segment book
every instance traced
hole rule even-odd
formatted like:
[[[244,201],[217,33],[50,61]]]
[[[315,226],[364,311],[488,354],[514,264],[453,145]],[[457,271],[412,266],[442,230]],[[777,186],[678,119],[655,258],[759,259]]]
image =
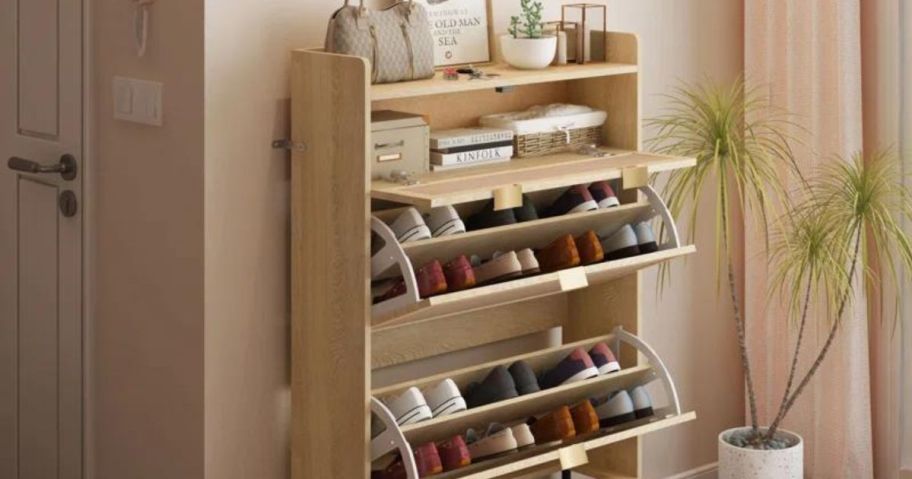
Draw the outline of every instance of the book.
[[[450,165],[431,165],[431,171],[435,172],[456,170],[457,169],[476,167],[485,166],[509,162],[512,160],[509,158],[503,158],[503,159],[472,163],[466,163]]]
[[[433,149],[432,152],[446,154],[460,153],[469,151],[505,147],[513,147],[513,140],[505,140],[501,141],[461,146],[452,147],[440,149]]]
[[[448,154],[436,152],[430,152],[430,162],[435,165],[441,165],[446,166],[458,164],[467,164],[482,163],[511,158],[513,154],[513,146],[505,146],[503,147],[489,148]]]
[[[473,128],[465,128],[445,130],[432,131],[430,135],[430,148],[433,150],[441,150],[472,145],[484,144],[501,142],[513,140],[514,134],[512,130],[501,128],[492,128],[477,127]]]

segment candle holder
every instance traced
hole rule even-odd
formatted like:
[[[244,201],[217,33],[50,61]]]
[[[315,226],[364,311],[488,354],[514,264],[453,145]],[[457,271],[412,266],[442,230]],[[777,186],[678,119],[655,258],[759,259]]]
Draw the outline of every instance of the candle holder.
[[[606,5],[588,3],[564,4],[561,10],[561,19],[560,23],[565,26],[569,23],[574,23],[578,26],[575,44],[576,48],[576,64],[585,64],[587,61],[587,52],[590,52],[588,37],[589,37],[588,20],[595,17],[601,9],[602,25],[602,38],[606,38],[607,30],[607,9]],[[568,11],[579,10],[579,22],[568,22]],[[568,48],[569,46],[569,34],[568,36]]]
[[[577,45],[579,36],[579,24],[575,22],[559,21],[551,21],[543,23],[545,32],[558,36],[558,44],[557,51],[553,65],[564,65],[568,63],[575,63],[577,60],[577,53],[578,49]]]

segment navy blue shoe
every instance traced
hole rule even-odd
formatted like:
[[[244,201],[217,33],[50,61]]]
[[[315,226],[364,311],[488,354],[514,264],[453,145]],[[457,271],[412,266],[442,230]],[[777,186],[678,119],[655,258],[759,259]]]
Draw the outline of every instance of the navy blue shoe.
[[[466,223],[467,230],[472,231],[489,228],[514,224],[518,222],[514,213],[514,209],[507,209],[496,211],[494,209],[494,202],[490,201],[481,211],[469,217]]]
[[[598,204],[594,199],[589,190],[583,185],[576,185],[565,191],[546,211],[546,217],[552,217],[575,213],[598,210]]]
[[[538,381],[542,389],[547,389],[588,379],[599,375],[599,371],[586,351],[581,348],[578,348],[573,351],[552,369],[544,373]]]

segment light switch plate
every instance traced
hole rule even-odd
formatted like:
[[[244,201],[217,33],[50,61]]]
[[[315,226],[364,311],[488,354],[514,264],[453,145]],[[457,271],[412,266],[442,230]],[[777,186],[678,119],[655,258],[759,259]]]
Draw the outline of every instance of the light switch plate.
[[[114,77],[113,85],[114,107],[114,118],[120,120],[155,126],[162,126],[163,122],[162,99],[163,83],[122,77]]]

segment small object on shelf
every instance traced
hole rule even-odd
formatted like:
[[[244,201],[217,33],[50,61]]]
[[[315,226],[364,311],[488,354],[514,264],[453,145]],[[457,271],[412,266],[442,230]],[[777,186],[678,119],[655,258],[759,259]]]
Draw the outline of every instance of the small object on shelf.
[[[433,166],[445,168],[434,168],[434,172],[452,167],[473,166],[509,161],[512,157],[513,151],[513,134],[512,130],[501,128],[461,128],[459,129],[433,131],[430,136],[430,160]]]
[[[568,56],[568,39],[570,36],[565,28],[564,22],[558,21],[551,21],[544,24],[544,31],[548,34],[552,34],[557,36],[556,53],[551,65],[567,65],[569,61],[574,60]],[[575,31],[575,26],[573,26],[572,35],[574,43],[576,38]]]
[[[459,72],[454,68],[445,68],[442,72],[444,80],[449,80],[454,81],[459,80]]]
[[[433,166],[478,166],[491,163],[508,161],[512,158],[514,147],[511,143],[504,146],[499,146],[487,148],[472,149],[464,151],[456,151],[452,153],[446,153],[435,151],[430,151],[430,160]]]
[[[546,34],[543,30],[542,16],[543,6],[541,2],[530,0],[520,0],[522,12],[520,16],[511,17],[509,33],[500,37],[501,47],[501,52],[506,62],[515,68],[522,69],[542,69],[550,65],[556,54],[557,38],[556,34]]]
[[[607,117],[607,112],[581,105],[559,104],[535,106],[523,111],[487,115],[478,119],[481,126],[514,130],[514,152],[517,157],[530,157],[577,149],[581,145],[600,144],[601,128]]]
[[[601,10],[602,24],[601,32],[604,39],[607,32],[607,9],[606,5],[590,3],[563,4],[561,11],[561,23],[567,22],[568,16],[568,12],[572,10],[578,10],[580,19],[578,33],[576,40],[576,53],[575,58],[577,64],[585,64],[589,59],[594,60],[604,60],[604,58],[593,58],[587,44],[586,37],[589,30],[589,19],[597,15],[599,10]],[[590,10],[596,11],[590,14]],[[603,47],[600,51],[604,51]]]
[[[371,111],[371,135],[372,152],[371,175],[374,180],[386,177],[396,170],[414,174],[426,173],[429,169],[428,164],[429,127],[422,116],[409,113],[387,110]]]

